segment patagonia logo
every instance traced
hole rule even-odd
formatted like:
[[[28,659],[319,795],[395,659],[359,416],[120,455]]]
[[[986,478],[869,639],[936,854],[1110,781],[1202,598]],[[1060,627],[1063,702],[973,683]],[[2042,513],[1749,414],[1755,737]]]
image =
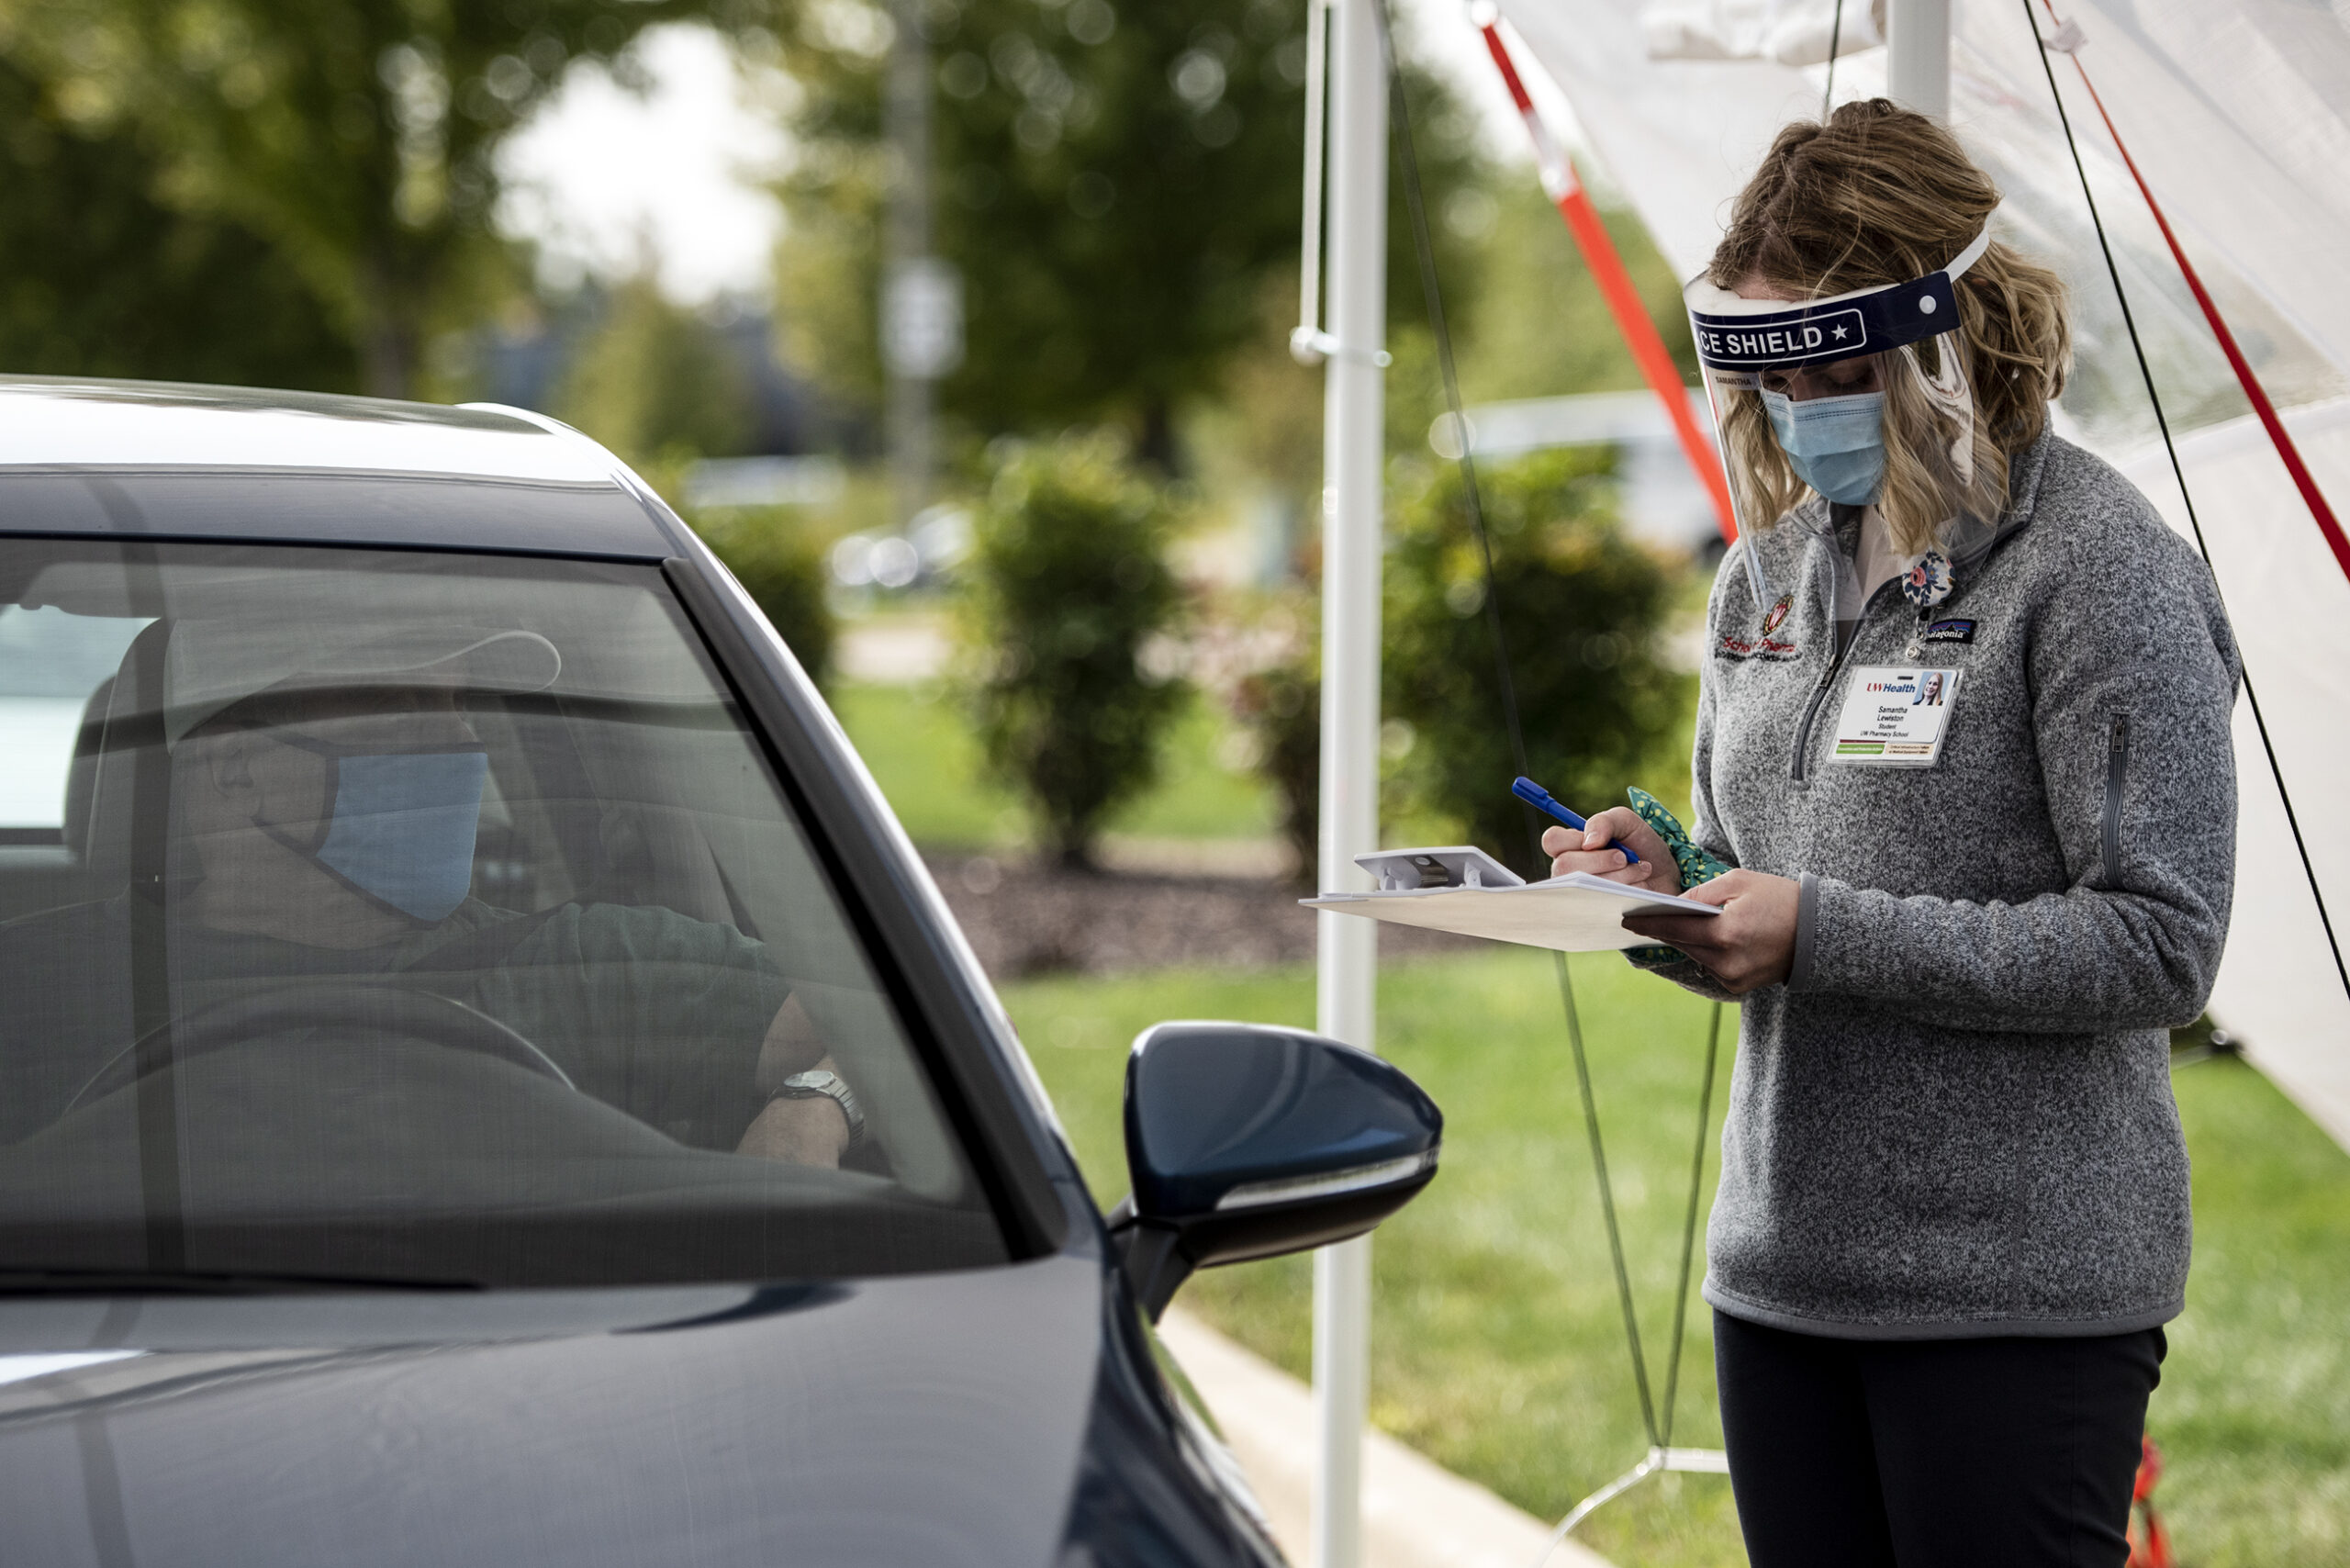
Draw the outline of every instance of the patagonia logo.
[[[1970,619],[1945,619],[1931,622],[1920,635],[1919,641],[1971,644],[1975,635],[1977,622]]]

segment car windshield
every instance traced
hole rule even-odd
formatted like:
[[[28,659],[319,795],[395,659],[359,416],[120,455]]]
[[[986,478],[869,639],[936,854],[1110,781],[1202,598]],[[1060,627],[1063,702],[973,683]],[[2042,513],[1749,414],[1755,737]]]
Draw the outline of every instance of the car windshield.
[[[142,1275],[507,1286],[826,1277],[980,1265],[1007,1256],[1000,1228],[908,1033],[768,759],[656,567],[417,552],[0,540],[0,1283]]]

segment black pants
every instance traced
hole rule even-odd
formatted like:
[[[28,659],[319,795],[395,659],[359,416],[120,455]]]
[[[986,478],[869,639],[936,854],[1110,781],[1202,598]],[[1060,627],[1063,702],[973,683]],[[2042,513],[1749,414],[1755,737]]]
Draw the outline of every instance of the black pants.
[[[1771,1328],[1715,1313],[1717,1377],[1735,1497],[1751,1568],[2121,1568],[2127,1557],[2125,1531],[2144,1417],[2167,1344],[2160,1328],[2095,1338],[2004,1338],[1923,1341],[1870,1341],[1827,1338]]]

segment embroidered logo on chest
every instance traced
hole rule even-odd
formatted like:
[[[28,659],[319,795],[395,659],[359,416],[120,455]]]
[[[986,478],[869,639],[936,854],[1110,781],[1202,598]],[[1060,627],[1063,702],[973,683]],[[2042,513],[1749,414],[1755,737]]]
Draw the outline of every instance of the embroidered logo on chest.
[[[1977,622],[1970,619],[1946,619],[1932,622],[1919,637],[1919,642],[1971,644],[1975,636]]]
[[[1781,595],[1767,612],[1757,633],[1751,637],[1743,637],[1732,633],[1723,633],[1713,653],[1717,658],[1733,661],[1754,659],[1778,661],[1795,658],[1799,651],[1792,641],[1780,639],[1774,635],[1789,618],[1793,605],[1793,593],[1789,592]]]
[[[1776,661],[1795,658],[1798,651],[1795,644],[1763,635],[1750,639],[1725,633],[1720,638],[1714,651],[1716,658],[1735,661],[1756,659]]]

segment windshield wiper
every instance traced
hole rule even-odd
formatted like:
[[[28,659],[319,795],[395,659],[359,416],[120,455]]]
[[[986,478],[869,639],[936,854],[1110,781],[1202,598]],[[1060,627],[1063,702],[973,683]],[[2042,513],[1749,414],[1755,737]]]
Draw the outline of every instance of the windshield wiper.
[[[0,1295],[192,1294],[241,1295],[353,1291],[450,1292],[487,1290],[484,1282],[468,1279],[426,1279],[359,1275],[206,1271],[161,1271],[90,1268],[0,1268]]]

